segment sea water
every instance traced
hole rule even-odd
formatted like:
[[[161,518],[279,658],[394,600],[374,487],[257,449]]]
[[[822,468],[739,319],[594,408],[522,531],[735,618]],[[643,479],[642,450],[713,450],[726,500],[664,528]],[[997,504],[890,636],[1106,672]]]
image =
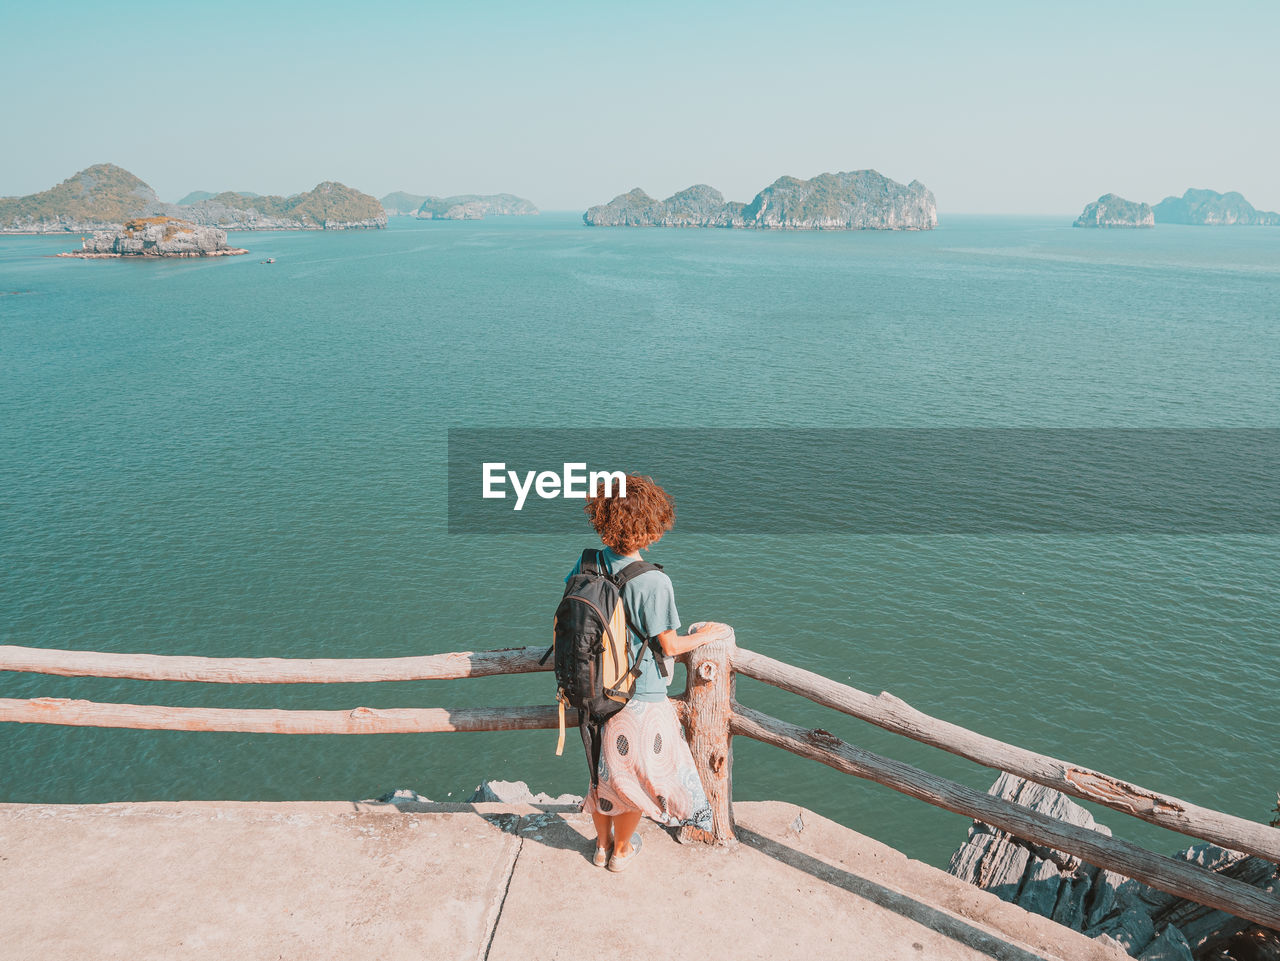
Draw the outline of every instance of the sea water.
[[[1280,229],[1167,227],[1136,231],[1072,230],[1068,218],[946,217],[936,231],[823,233],[587,228],[572,214],[477,222],[394,222],[385,232],[232,234],[248,257],[147,262],[52,259],[76,238],[5,237],[0,251],[0,643],[59,649],[259,657],[383,657],[544,644],[563,577],[592,533],[534,536],[449,534],[444,479],[449,427],[1276,427],[1280,382]],[[997,738],[1253,820],[1266,820],[1280,788],[1277,641],[1280,607],[1280,539],[1270,534],[997,534],[687,533],[678,525],[650,554],[672,573],[682,619],[727,621],[742,645]],[[466,799],[482,778],[521,779],[550,794],[584,791],[587,767],[575,749],[556,759],[553,732],[361,736],[298,736],[147,731],[0,724],[0,801],[81,803],[157,799],[358,799],[405,787],[438,800]],[[552,703],[549,675],[370,685],[210,685],[0,673],[0,698],[49,696],[141,704],[324,709]],[[741,737],[735,741],[734,798],[794,801],[937,865],[964,839],[967,820]],[[748,680],[738,682],[742,703],[985,790],[995,773]],[[1168,852],[1189,841],[1109,811],[1094,811],[1119,834]]]

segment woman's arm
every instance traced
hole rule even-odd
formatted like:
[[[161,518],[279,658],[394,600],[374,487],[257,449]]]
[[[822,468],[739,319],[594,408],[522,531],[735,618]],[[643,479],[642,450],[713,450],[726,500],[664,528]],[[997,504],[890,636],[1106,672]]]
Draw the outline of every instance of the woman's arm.
[[[686,653],[707,642],[720,637],[727,628],[714,622],[706,622],[693,625],[687,635],[678,635],[674,629],[665,631],[656,636],[665,656],[676,656]]]

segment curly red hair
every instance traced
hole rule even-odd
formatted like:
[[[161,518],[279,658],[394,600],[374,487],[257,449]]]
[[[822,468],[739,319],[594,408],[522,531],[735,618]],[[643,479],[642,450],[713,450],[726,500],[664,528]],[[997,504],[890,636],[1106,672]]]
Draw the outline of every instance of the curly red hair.
[[[651,477],[627,474],[626,479],[626,497],[595,496],[595,490],[583,508],[604,544],[616,552],[625,555],[647,547],[661,538],[675,524],[675,506],[671,497]]]

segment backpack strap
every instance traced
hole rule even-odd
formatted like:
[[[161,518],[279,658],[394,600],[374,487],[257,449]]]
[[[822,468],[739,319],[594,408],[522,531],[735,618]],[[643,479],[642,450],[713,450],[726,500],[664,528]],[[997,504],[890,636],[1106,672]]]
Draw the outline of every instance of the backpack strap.
[[[656,637],[645,639],[642,643],[641,652],[628,672],[620,679],[619,684],[629,679],[634,681],[639,675],[643,667],[644,649],[648,648],[653,653],[655,665],[660,675],[664,677],[668,675],[664,661],[665,656],[661,650]],[[617,696],[628,693],[617,689],[611,689],[605,692]]]
[[[663,570],[662,565],[642,560],[637,560],[628,565],[614,576],[620,591],[624,588],[628,582],[641,574],[651,570]]]
[[[639,676],[644,654],[644,648],[649,648],[653,653],[656,667],[662,677],[668,676],[663,654],[658,645],[656,637],[645,636],[627,615],[627,625],[637,636],[642,638],[642,650],[626,676],[632,680]],[[615,576],[620,592],[635,577],[652,570],[663,570],[662,565],[641,560],[631,563]]]

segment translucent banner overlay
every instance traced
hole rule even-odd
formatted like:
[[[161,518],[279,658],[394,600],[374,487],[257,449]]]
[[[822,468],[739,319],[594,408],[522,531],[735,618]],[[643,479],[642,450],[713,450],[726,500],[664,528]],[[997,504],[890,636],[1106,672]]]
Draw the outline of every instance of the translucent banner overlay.
[[[448,431],[448,521],[450,534],[575,534],[584,530],[583,499],[563,496],[566,464],[570,489],[583,490],[590,471],[620,471],[651,476],[671,494],[677,507],[677,530],[718,534],[1280,534],[1280,428],[1122,429],[1029,428],[807,429],[463,429]],[[518,511],[519,487],[526,490]]]

